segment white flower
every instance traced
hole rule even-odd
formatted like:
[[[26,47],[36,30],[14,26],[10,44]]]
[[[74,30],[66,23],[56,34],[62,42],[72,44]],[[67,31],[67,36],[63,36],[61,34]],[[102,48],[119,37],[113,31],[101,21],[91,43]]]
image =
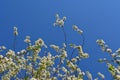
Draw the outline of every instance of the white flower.
[[[116,75],[115,78],[117,80],[119,80],[120,79],[120,75]]]
[[[57,80],[57,77],[54,77],[50,80]]]
[[[29,80],[38,80],[36,78],[32,78]]]
[[[110,55],[114,58],[115,56],[116,58],[116,55],[118,54],[114,53]]]
[[[66,74],[67,73],[67,69],[64,67],[62,67],[62,72],[63,70]]]
[[[81,73],[81,69],[79,68],[77,68],[77,72]]]
[[[104,40],[100,39],[99,38],[96,42],[98,45],[103,46],[105,44]]]
[[[72,26],[74,30],[81,34],[84,32],[82,30],[77,27],[79,26],[74,25]]]
[[[3,57],[3,55],[0,55],[0,59],[4,58]]]
[[[1,77],[2,79],[3,80],[10,80],[10,78],[7,74]]]
[[[18,34],[17,27],[14,27],[14,35],[17,36]]]
[[[44,45],[44,41],[40,38],[36,41],[35,40],[35,45],[38,45],[43,46]]]
[[[60,19],[58,14],[56,14],[56,22],[52,25],[57,26],[63,27],[64,26],[64,22],[66,19],[66,17],[63,17],[63,19]]]
[[[79,53],[83,53],[82,46],[78,46],[76,47],[79,51]]]
[[[72,27],[76,32],[78,29],[79,28],[75,25],[73,25]]]
[[[9,59],[6,57],[4,57],[4,61],[7,62]]]
[[[26,53],[26,50],[25,49],[21,50],[20,54],[21,53],[22,54]]]
[[[53,72],[57,71],[55,70],[57,69],[53,67],[52,70],[53,68]]]
[[[75,57],[77,58],[75,59],[80,60],[80,57],[78,56]]]
[[[66,48],[66,44],[64,43],[63,42],[63,47]]]
[[[73,62],[76,62],[77,60],[78,59],[74,58],[70,60]]]
[[[67,52],[64,50],[63,49],[61,56],[62,58],[66,58],[67,56]]]
[[[115,69],[116,73],[120,75],[120,70],[116,68]]]
[[[103,80],[105,77],[102,73],[98,72],[98,74]]]
[[[120,71],[120,66],[118,66],[118,70]]]
[[[120,47],[116,52],[116,53],[120,54]]]
[[[110,53],[113,51],[109,48],[108,47],[106,51]]]
[[[15,52],[10,49],[6,54],[8,56],[14,56],[15,54]]]
[[[50,52],[48,52],[48,57],[50,60],[52,56]]]
[[[63,27],[64,25],[64,21],[62,20],[57,20],[55,24],[53,25]]]
[[[77,32],[81,34],[84,32],[80,29],[78,29]]]
[[[90,56],[86,53],[85,53],[80,56],[83,58],[88,58]]]
[[[58,74],[59,77],[63,77],[63,75],[62,74]]]
[[[54,49],[58,52],[59,50],[59,46],[54,45],[50,45],[50,47]]]
[[[65,15],[62,20],[65,21],[66,19]]]
[[[31,36],[26,36],[26,40],[25,38],[24,42],[29,43],[31,42],[30,37]]]
[[[17,31],[17,27],[14,27],[14,31]]]
[[[5,50],[7,48],[4,46],[0,46],[0,49]]]
[[[90,72],[88,71],[86,71],[86,73],[88,80],[92,80],[92,76]]]

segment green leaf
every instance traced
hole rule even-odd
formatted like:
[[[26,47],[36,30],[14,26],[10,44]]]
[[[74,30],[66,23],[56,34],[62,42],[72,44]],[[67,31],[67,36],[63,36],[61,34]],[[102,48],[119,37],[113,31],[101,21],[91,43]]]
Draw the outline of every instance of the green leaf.
[[[115,75],[116,71],[115,72],[115,68],[112,64],[108,63],[108,68],[109,72],[113,75]]]
[[[69,46],[71,47],[76,46],[74,44],[70,43]]]
[[[29,80],[29,78],[30,77],[26,76],[25,75],[24,80]]]

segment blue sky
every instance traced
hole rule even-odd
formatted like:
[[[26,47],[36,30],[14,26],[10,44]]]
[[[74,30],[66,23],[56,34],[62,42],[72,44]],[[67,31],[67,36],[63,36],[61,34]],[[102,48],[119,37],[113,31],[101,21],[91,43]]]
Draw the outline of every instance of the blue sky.
[[[110,80],[110,75],[107,70],[106,64],[103,64],[97,63],[97,59],[107,57],[109,58],[108,54],[102,52],[97,45],[96,42],[97,39],[104,39],[105,41],[109,46],[109,47],[113,49],[113,52],[119,48],[120,46],[120,40],[119,35],[120,31],[120,1],[118,0],[60,0],[58,1],[42,0],[2,0],[0,2],[0,45],[4,45],[7,47],[12,49],[13,41],[13,34],[12,29],[13,31],[13,26],[17,26],[19,30],[19,35],[17,39],[17,49],[19,50],[25,48],[25,44],[23,41],[26,35],[30,35],[32,40],[33,41],[39,38],[39,37],[43,39],[47,45],[54,43],[61,45],[64,40],[63,34],[60,28],[54,27],[53,28],[53,24],[55,20],[55,15],[57,12],[60,16],[61,17],[66,15],[67,19],[65,23],[65,29],[67,34],[67,38],[68,42],[73,42],[77,44],[81,43],[81,39],[79,35],[75,32],[72,29],[72,25],[75,24],[79,26],[84,32],[85,40],[85,51],[89,53],[90,54],[90,58],[86,60],[81,61],[80,67],[84,70],[89,70],[94,74],[93,77],[97,77],[96,73],[101,70],[106,76],[106,80]]]

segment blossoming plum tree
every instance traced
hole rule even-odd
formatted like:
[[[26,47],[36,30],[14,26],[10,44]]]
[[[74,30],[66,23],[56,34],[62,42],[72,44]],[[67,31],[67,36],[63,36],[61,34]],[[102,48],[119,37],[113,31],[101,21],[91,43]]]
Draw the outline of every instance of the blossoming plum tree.
[[[27,44],[26,49],[24,49],[20,51],[15,51],[16,45],[15,46],[16,39],[18,35],[18,31],[17,27],[14,27],[14,42],[13,51],[12,49],[8,49],[4,46],[0,46],[0,52],[1,52],[7,49],[7,52],[5,56],[4,57],[1,53],[0,58],[0,70],[1,80],[13,80],[11,79],[20,80],[83,80],[83,76],[85,76],[89,79],[87,80],[93,80],[92,75],[89,71],[84,72],[80,69],[79,64],[80,61],[89,57],[89,54],[87,53],[83,50],[84,42],[84,37],[83,32],[77,25],[73,25],[72,27],[74,31],[78,32],[83,39],[83,41],[81,45],[71,44],[73,43],[68,43],[66,37],[66,33],[64,29],[64,25],[65,23],[66,17],[64,17],[61,19],[57,13],[56,16],[56,20],[54,24],[52,24],[56,27],[60,27],[62,30],[64,34],[65,44],[64,42],[62,47],[54,44],[49,45],[56,53],[56,55],[51,55],[53,54],[49,51],[46,56],[42,56],[38,55],[43,52],[40,51],[44,48],[48,48],[48,47],[43,40],[44,39],[39,38],[32,44],[31,39],[30,41],[30,36],[26,36],[26,39],[23,41]],[[111,55],[112,59],[112,60],[103,59],[99,59],[99,62],[106,62],[108,65],[108,69],[109,71],[112,75],[115,80],[120,80],[120,69],[119,64],[120,66],[120,60],[118,59],[120,55],[120,49],[119,49],[114,53],[112,55],[112,50],[108,47],[102,39],[100,39],[96,41],[99,46],[101,47],[102,51],[107,52]],[[67,47],[69,47],[73,49],[73,50],[69,58]],[[105,79],[105,77],[102,73],[98,72],[98,74],[101,78],[103,80]],[[118,64],[118,68],[111,64],[111,62]],[[73,55],[76,50],[78,54],[74,57],[73,56]],[[57,59],[58,63],[54,63]],[[98,78],[93,79],[96,80],[98,80]],[[21,73],[24,72],[25,72],[25,74]]]

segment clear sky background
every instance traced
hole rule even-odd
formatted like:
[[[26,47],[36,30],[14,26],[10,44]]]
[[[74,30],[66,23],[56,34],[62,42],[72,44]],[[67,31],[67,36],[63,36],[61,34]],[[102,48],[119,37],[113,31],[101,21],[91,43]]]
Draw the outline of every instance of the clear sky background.
[[[25,43],[22,41],[24,40],[26,35],[32,36],[31,37],[32,41],[37,40],[35,39],[41,38],[44,40],[47,45],[55,43],[56,44],[61,46],[64,41],[63,33],[59,27],[58,28],[53,27],[53,24],[55,20],[55,14],[57,13],[62,17],[66,15],[67,19],[65,23],[65,29],[67,34],[67,38],[68,42],[76,43],[77,44],[81,43],[81,38],[77,33],[72,30],[72,25],[75,24],[77,25],[84,31],[85,41],[84,51],[88,52],[90,56],[90,58],[85,60],[80,61],[80,66],[83,71],[88,70],[93,74],[93,78],[97,77],[97,72],[101,71],[104,75],[105,73],[106,79],[104,80],[110,80],[111,76],[107,69],[107,67],[105,63],[101,64],[96,61],[100,58],[109,58],[109,57],[107,53],[103,53],[97,45],[96,42],[97,39],[104,39],[105,41],[113,51],[114,53],[120,46],[120,0],[56,0],[58,1],[52,0],[1,0],[0,3],[0,45],[4,45],[8,48],[12,49],[13,47],[13,27],[16,26],[18,27],[19,35],[17,39],[17,49],[18,51],[24,48],[25,48]]]

